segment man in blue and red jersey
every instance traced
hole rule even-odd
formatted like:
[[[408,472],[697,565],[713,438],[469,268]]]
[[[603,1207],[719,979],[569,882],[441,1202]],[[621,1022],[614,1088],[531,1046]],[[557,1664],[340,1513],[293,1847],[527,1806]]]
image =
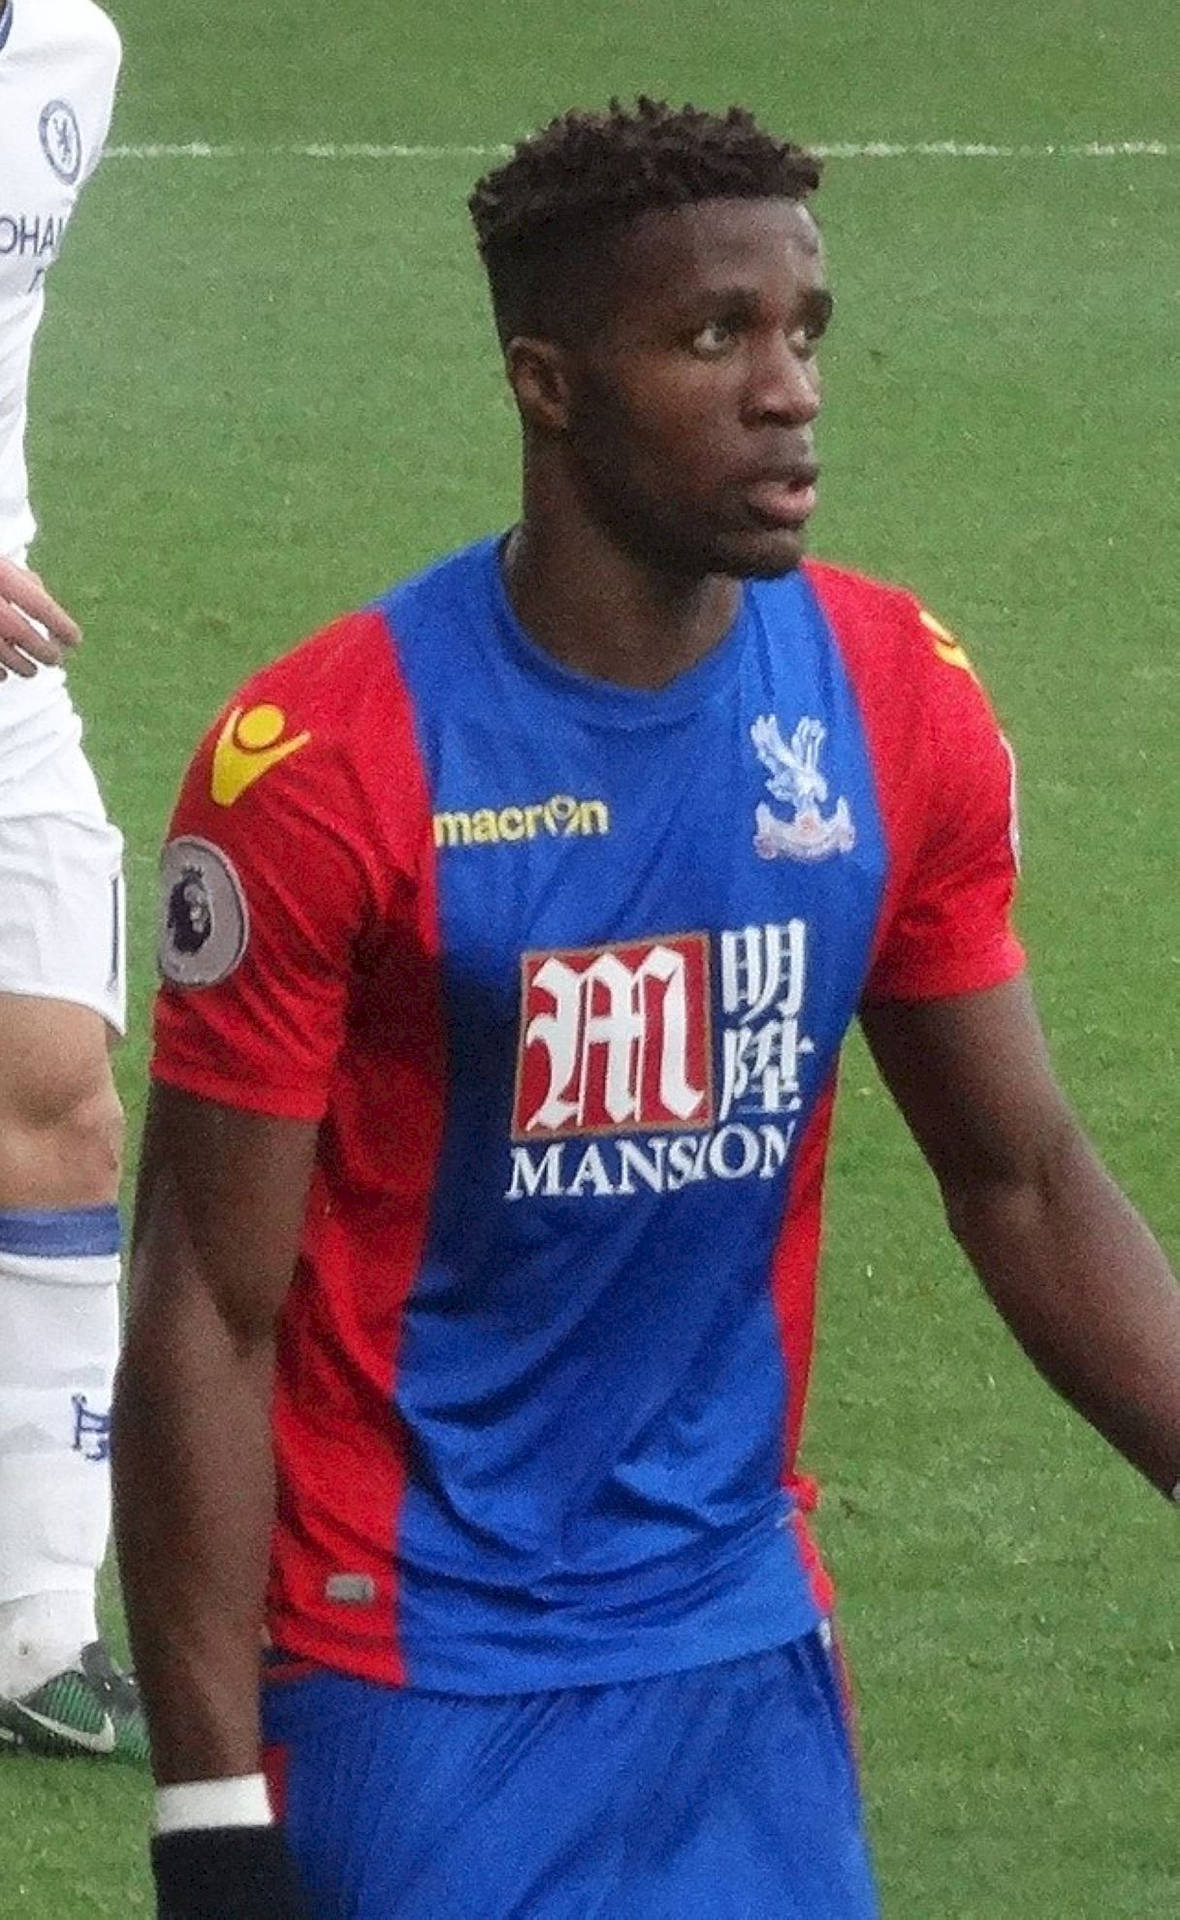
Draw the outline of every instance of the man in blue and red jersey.
[[[452,556],[259,673],[222,713],[189,770],[164,859],[161,998],[115,1450],[123,1573],[160,1787],[154,1853],[161,1916],[349,1915],[361,1920],[868,1920],[875,1904],[827,1619],[832,1595],[807,1536],[796,1455],[810,1356],[822,1175],[839,1048],[855,1016],[944,1190],[951,1225],[1035,1363],[1165,1493],[1180,1479],[1180,1298],[1153,1238],[1099,1167],[1052,1079],[1009,920],[1015,870],[1011,759],[962,649],[909,595],[801,558],[815,491],[816,348],[832,307],[808,197],[819,169],[737,110],[722,118],[648,103],[555,121],[478,186],[471,202],[524,439],[524,513],[513,531]]]

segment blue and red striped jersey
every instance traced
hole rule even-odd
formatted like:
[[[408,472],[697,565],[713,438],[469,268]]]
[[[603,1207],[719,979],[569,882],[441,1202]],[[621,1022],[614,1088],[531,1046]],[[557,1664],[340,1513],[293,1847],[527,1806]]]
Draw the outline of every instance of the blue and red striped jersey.
[[[831,1595],[803,1519],[813,1495],[796,1462],[811,1355],[823,1174],[839,1047],[864,1001],[955,995],[999,984],[1023,964],[1009,921],[1015,874],[1011,758],[964,653],[910,595],[819,564],[743,588],[735,624],[708,657],[658,692],[628,690],[567,671],[521,630],[501,582],[500,541],[489,539],[443,561],[259,672],[222,713],[189,768],[165,854],[154,1074],[205,1099],[320,1125],[302,1248],[282,1321],[274,1420],[278,1489],[268,1610],[273,1642],[288,1653],[380,1680],[478,1694],[607,1682],[695,1666],[783,1643],[812,1627]]]

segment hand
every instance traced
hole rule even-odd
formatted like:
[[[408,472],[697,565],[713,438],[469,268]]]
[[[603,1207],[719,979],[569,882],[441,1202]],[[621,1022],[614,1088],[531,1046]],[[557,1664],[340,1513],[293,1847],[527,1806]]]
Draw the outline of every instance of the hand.
[[[39,665],[60,666],[67,652],[81,643],[81,632],[74,620],[50,597],[38,575],[0,557],[0,682],[11,672],[22,678],[34,677]]]
[[[153,1838],[151,1848],[157,1895],[157,1920],[310,1920],[310,1911],[300,1887],[295,1867],[280,1826],[246,1826],[174,1831]]]

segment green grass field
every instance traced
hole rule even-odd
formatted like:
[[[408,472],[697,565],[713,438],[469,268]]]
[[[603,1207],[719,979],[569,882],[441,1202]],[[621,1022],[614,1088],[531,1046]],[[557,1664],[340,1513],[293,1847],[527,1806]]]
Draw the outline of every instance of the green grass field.
[[[74,681],[110,806],[127,833],[134,944],[132,1034],[119,1066],[134,1139],[142,1115],[157,849],[181,765],[212,712],[247,669],[430,556],[513,516],[516,446],[462,201],[483,160],[455,148],[502,143],[564,106],[647,89],[718,106],[741,98],[795,138],[829,144],[958,142],[1070,152],[834,159],[820,202],[836,288],[817,551],[912,585],[964,635],[1022,756],[1027,873],[1021,924],[1061,1075],[1114,1169],[1173,1247],[1180,1238],[1175,1115],[1178,969],[1174,473],[1178,133],[1165,92],[1178,41],[1172,0],[1001,0],[976,8],[933,1],[590,0],[584,5],[343,0],[320,10],[111,0],[128,48],[116,145],[210,143],[214,157],[112,155],[90,191],[51,289],[34,388],[31,445],[43,573],[88,629]],[[856,1045],[850,1051],[833,1171],[825,1304],[807,1457],[829,1488],[823,1519],[861,1701],[866,1784],[887,1920],[1173,1920],[1180,1911],[1176,1518],[1042,1389],[989,1312],[942,1228],[932,1188]],[[130,1772],[20,1760],[0,1766],[0,1912],[31,1920],[150,1912],[143,1848],[149,1783]],[[313,158],[294,149],[359,143],[434,148],[419,157]],[[1163,154],[1085,155],[1089,142],[1163,142]]]

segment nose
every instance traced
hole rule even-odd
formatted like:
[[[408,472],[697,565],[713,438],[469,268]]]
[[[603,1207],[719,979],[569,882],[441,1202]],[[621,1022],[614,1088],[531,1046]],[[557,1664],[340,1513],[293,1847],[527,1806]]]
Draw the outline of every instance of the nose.
[[[820,411],[821,391],[818,366],[813,352],[801,348],[796,338],[777,328],[759,342],[752,361],[747,392],[747,412],[753,422],[771,421],[795,426],[810,424]]]

